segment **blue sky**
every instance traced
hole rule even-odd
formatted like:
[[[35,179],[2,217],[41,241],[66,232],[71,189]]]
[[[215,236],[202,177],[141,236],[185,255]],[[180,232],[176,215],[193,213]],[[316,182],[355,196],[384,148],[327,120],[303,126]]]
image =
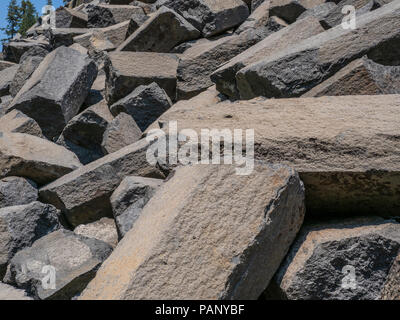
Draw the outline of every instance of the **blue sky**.
[[[7,7],[9,3],[9,0],[0,0],[0,28],[1,28],[5,27],[7,23],[5,19],[7,15]],[[41,8],[47,4],[47,0],[31,0],[35,7],[37,12],[40,14],[41,10]],[[61,0],[53,0],[53,5],[56,9],[57,8],[62,5],[63,1]],[[0,39],[4,39],[4,35],[2,31],[0,31]],[[20,4],[20,0],[16,1]],[[1,45],[0,43],[0,47],[1,49]]]

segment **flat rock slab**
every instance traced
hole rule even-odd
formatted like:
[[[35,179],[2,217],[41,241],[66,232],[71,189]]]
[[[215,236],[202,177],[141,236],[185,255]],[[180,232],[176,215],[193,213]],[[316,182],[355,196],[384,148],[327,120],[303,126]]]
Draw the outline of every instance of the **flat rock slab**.
[[[106,81],[106,98],[110,106],[111,105],[127,95],[140,85],[148,85],[155,82],[168,93],[171,100],[175,100],[176,92],[176,75],[178,64],[178,60],[177,56],[173,54],[146,52],[114,52],[109,54],[109,59],[105,61]]]
[[[191,23],[196,28],[201,31],[205,37],[210,37],[232,28],[242,23],[249,15],[249,10],[246,4],[240,0],[168,0],[166,1],[162,1],[162,4],[178,13]]]
[[[19,63],[21,58],[24,53],[31,49],[35,47],[48,48],[49,44],[48,42],[40,40],[36,41],[37,40],[26,40],[22,41],[12,41],[4,44],[3,47],[3,52],[4,60],[12,62]]]
[[[26,82],[37,68],[43,60],[45,58],[38,56],[29,56],[24,59],[24,60],[20,62],[20,65],[16,72],[12,82],[11,81],[10,88],[10,94],[14,97],[18,94],[19,90],[23,87]]]
[[[386,66],[378,64],[365,57],[364,58],[355,60],[350,63],[331,77],[304,94],[303,97],[337,96],[342,95],[368,95],[391,94],[400,94],[400,66]]]
[[[361,57],[366,54],[371,60],[384,65],[399,65],[400,50],[398,45],[400,33],[400,1],[394,1],[374,11],[364,14],[357,18],[357,29],[345,29],[340,25],[327,31],[303,41],[277,53],[265,57],[265,59],[248,66],[236,73],[236,82],[242,99],[249,99],[259,96],[279,98],[297,97],[305,93],[331,76],[352,61]]]
[[[200,129],[255,129],[255,157],[266,161],[282,163],[295,167],[306,185],[307,201],[307,211],[308,215],[349,214],[356,212],[370,214],[397,215],[400,208],[399,198],[400,174],[400,146],[399,141],[400,95],[324,97],[318,98],[283,99],[264,100],[260,98],[251,100],[232,103],[228,101],[218,102],[218,92],[212,89],[188,101],[180,101],[159,118],[158,123],[178,122],[178,131],[188,128],[195,130],[200,134]]]
[[[27,116],[18,110],[13,110],[0,118],[0,129],[2,132],[23,133],[33,135],[42,138],[44,138],[43,134],[41,129],[35,120]]]
[[[162,7],[147,20],[131,35],[119,46],[118,51],[156,52],[163,52],[168,53],[176,46],[184,42],[196,39],[202,34],[181,16],[172,10],[165,7]]]
[[[289,23],[295,22],[298,17],[308,9],[310,9],[325,2],[325,0],[270,0],[270,6],[269,10],[271,16],[277,16],[283,19]]]
[[[172,178],[160,188],[144,209],[140,217],[114,252],[101,268],[95,278],[81,295],[81,299],[227,299],[257,299],[268,283],[284,257],[302,223],[304,215],[304,188],[296,172],[285,166],[256,165],[254,172],[247,176],[237,176],[233,166],[204,165],[182,167],[177,170]]]
[[[63,211],[69,223],[75,227],[81,224],[86,224],[107,216],[112,216],[111,204],[109,199],[112,193],[126,176],[131,175],[135,175],[158,178],[164,178],[164,174],[155,166],[149,164],[146,157],[146,151],[150,144],[144,139],[138,142],[89,164],[63,177],[44,187],[39,190],[40,197],[44,202],[53,204]]]
[[[9,110],[17,109],[36,120],[42,129],[44,135],[50,139],[53,139],[58,137],[69,120],[77,114],[87,95],[97,75],[97,68],[94,62],[86,55],[84,55],[75,50],[65,47],[61,47],[48,54],[29,79],[18,93],[9,107]]]
[[[6,207],[0,209],[0,278],[3,278],[8,263],[13,256],[22,249],[29,247],[37,240],[61,227],[58,217],[58,210],[53,206],[37,202],[31,202],[30,204]]]
[[[385,286],[389,286],[388,280],[393,281],[390,274],[392,265],[399,254],[400,244],[400,224],[390,221],[382,221],[382,219],[355,219],[338,223],[329,223],[307,226],[303,228],[287,257],[274,278],[269,298],[283,297],[292,300],[376,300],[382,298],[381,292]]]
[[[3,70],[10,67],[14,65],[14,63],[12,62],[0,60],[0,71],[4,71]]]
[[[309,17],[284,28],[270,35],[250,48],[235,56],[228,62],[211,74],[210,79],[217,85],[217,90],[224,94],[236,99],[240,98],[240,96],[236,81],[236,74],[242,69],[256,62],[264,59],[264,58],[280,51],[303,40],[316,35],[324,31],[324,30],[317,19],[313,17]]]
[[[19,177],[7,177],[0,180],[0,208],[19,205],[23,205],[28,204],[38,199],[38,192],[37,187],[35,183],[26,179]]]
[[[21,251],[16,254],[11,261],[5,277],[5,282],[12,284],[20,288],[24,288],[37,299],[43,300],[47,299],[68,300],[80,294],[87,284],[94,276],[101,263],[107,258],[112,251],[112,247],[104,242],[99,240],[84,237],[67,230],[62,229],[49,234],[35,242],[31,247]],[[51,287],[51,274],[54,273],[55,287]],[[41,283],[46,283],[49,287],[44,287]],[[43,280],[50,274],[48,281]]]
[[[88,18],[87,14],[85,14],[76,10],[72,10],[67,8],[61,7],[62,8],[58,8],[55,12],[55,22],[56,28],[86,28],[88,23]]]
[[[1,71],[0,72],[0,97],[9,95],[10,91],[10,87],[13,80],[19,68],[19,65],[14,65]]]
[[[63,147],[44,139],[39,138],[31,135],[19,133],[10,133],[0,132],[0,177],[13,176],[19,176],[31,179],[40,185],[48,183],[80,167],[81,164],[76,156],[71,152]]]
[[[147,16],[142,8],[138,6],[126,5],[114,5],[102,4],[94,5],[90,4],[87,8],[88,16],[88,28],[102,28],[111,26],[131,19],[132,15],[138,15],[143,17]]]
[[[103,218],[93,223],[79,225],[74,229],[74,233],[88,238],[92,238],[103,241],[103,242],[107,243],[114,248],[118,245],[118,235],[116,225],[114,219],[108,218]]]

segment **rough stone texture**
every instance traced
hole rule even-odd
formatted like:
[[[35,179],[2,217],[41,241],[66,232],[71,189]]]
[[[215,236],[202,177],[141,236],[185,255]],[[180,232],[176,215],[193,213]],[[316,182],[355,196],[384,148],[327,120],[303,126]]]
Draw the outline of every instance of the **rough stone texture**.
[[[258,96],[281,98],[299,96],[325,80],[350,62],[366,54],[374,61],[385,65],[398,65],[400,61],[399,41],[400,31],[400,1],[395,1],[357,18],[357,26],[356,30],[344,29],[340,25],[336,27],[293,46],[289,49],[276,54],[271,55],[263,60],[247,67],[238,72],[236,76],[241,99],[249,99]]]
[[[10,94],[14,97],[15,97],[26,82],[44,59],[43,57],[35,56],[29,56],[21,62],[10,85]]]
[[[400,207],[399,201],[400,181],[400,148],[398,139],[400,95],[356,96],[264,100],[260,98],[249,101],[232,102],[228,101],[218,102],[218,93],[213,88],[190,100],[178,102],[158,119],[158,123],[168,124],[169,121],[177,121],[178,129],[191,128],[199,133],[202,128],[255,129],[255,158],[268,161],[287,164],[297,169],[306,187],[307,215],[353,215],[358,212],[363,214],[398,215]]]
[[[11,261],[5,279],[6,282],[17,286],[26,290],[37,299],[43,300],[47,299],[68,300],[80,294],[87,284],[95,275],[97,270],[104,260],[109,256],[112,251],[112,247],[106,243],[102,241],[77,235],[70,231],[66,230],[58,230],[36,241],[32,246],[17,253]],[[42,285],[42,281],[50,272],[43,267],[52,266],[55,270],[55,289],[44,289]]]
[[[80,167],[81,165],[77,157],[70,151],[47,140],[31,135],[19,133],[12,133],[0,132],[0,177],[13,176],[19,176],[28,178],[41,185],[48,183]]]
[[[274,285],[283,297],[292,300],[373,300],[380,299],[382,290],[390,274],[390,269],[399,252],[400,246],[400,224],[379,219],[353,220],[336,223],[328,223],[304,227],[296,241],[293,245],[287,257],[274,278]],[[344,288],[342,284],[350,284],[345,278],[347,274],[343,269],[347,266],[353,267],[355,272],[355,288]]]
[[[63,46],[67,46],[67,47],[73,44],[74,42],[74,38],[80,35],[87,34],[85,33],[91,32],[91,29],[83,28],[55,28],[57,29],[52,29],[46,30],[46,35],[52,48],[54,49]]]
[[[212,41],[201,42],[197,45],[192,46],[190,49],[186,50],[180,58],[177,74],[178,79],[177,92],[177,96],[178,100],[183,99],[189,99],[213,85],[210,79],[210,75],[222,65],[234,57],[262,40],[274,31],[284,27],[285,25],[276,20],[271,19],[270,30],[267,28],[249,29],[238,35],[233,35],[225,37]]]
[[[3,278],[8,263],[13,256],[19,251],[32,245],[36,240],[60,228],[60,224],[58,218],[58,211],[53,206],[40,203],[41,202],[33,202],[29,204],[0,208],[0,278]]]
[[[38,192],[37,187],[35,183],[26,179],[18,177],[7,177],[0,180],[0,208],[11,206],[24,205],[37,200],[38,198]]]
[[[12,101],[13,99],[14,98],[10,95],[5,95],[7,96],[0,97],[0,116],[4,116],[6,112],[8,107]]]
[[[105,61],[106,83],[106,97],[109,105],[111,105],[127,95],[140,85],[147,85],[156,82],[160,87],[164,89],[171,99],[175,101],[176,91],[176,72],[178,64],[178,60],[175,54],[155,53],[147,52],[143,53],[139,52],[114,52],[109,54],[109,58]]]
[[[340,95],[368,95],[391,94],[400,94],[400,66],[385,66],[375,63],[365,57],[364,58],[355,60],[349,64],[332,76],[303,95],[303,97],[337,96]]]
[[[96,160],[104,156],[101,145],[103,140],[103,136],[108,126],[113,119],[113,117],[109,110],[105,101],[102,102],[90,107],[70,120],[65,128],[57,142],[76,154],[82,164],[86,164]]]
[[[115,219],[118,232],[120,238],[123,238],[132,227],[142,213],[144,207],[163,183],[164,180],[139,177],[135,176],[129,176],[124,179],[112,195],[110,199],[113,211],[114,219]]]
[[[312,16],[316,18],[321,21],[322,20],[330,13],[332,9],[336,8],[338,6],[333,2],[326,2],[307,10],[300,15],[297,19],[298,20],[299,20]],[[342,20],[343,18],[343,13],[342,15]]]
[[[0,97],[9,95],[10,93],[10,87],[13,80],[19,68],[19,65],[15,65],[0,71]]]
[[[49,42],[41,41],[29,40],[25,40],[23,41],[13,41],[6,43],[3,44],[3,55],[4,60],[19,63],[21,56],[26,52],[32,48],[35,47],[47,48],[49,44],[47,43]]]
[[[295,22],[298,17],[308,9],[310,9],[325,2],[325,0],[270,0],[270,15],[279,17],[283,19],[289,23]]]
[[[44,137],[40,128],[36,121],[17,110],[13,110],[0,118],[0,129],[2,132],[23,133],[33,135],[41,138],[45,138]]]
[[[25,60],[26,59],[30,57],[41,57],[43,58],[47,56],[48,53],[49,55],[50,50],[49,46],[34,46],[22,54],[21,58],[19,63],[22,64]]]
[[[21,111],[38,122],[43,131],[43,134],[51,140],[58,137],[69,120],[73,118],[78,112],[80,107],[84,101],[97,74],[97,69],[95,63],[85,55],[80,54],[78,51],[68,48],[62,47],[48,54],[17,95],[9,107],[9,110],[16,109]]]
[[[164,184],[147,205],[131,230],[106,262],[80,297],[86,299],[257,299],[269,282],[288,250],[290,245],[302,223],[304,215],[304,188],[296,172],[288,167],[263,165],[256,166],[254,172],[247,176],[236,175],[233,166],[204,165],[180,167],[168,182]]]
[[[74,233],[85,237],[97,239],[109,244],[111,247],[115,248],[118,243],[118,236],[116,227],[114,219],[108,218],[104,218],[92,223],[80,225],[74,229]]]
[[[172,103],[165,91],[158,86],[157,83],[154,82],[146,86],[139,86],[131,93],[111,106],[110,110],[113,115],[116,116],[122,112],[130,114],[142,131],[146,130],[154,121],[172,106]]]
[[[251,64],[282,50],[303,40],[323,32],[324,30],[317,19],[312,17],[309,17],[297,22],[274,33],[250,48],[238,55],[222,66],[211,75],[211,79],[216,85],[218,91],[233,98],[239,98],[239,94],[236,82],[236,75],[238,71]]]
[[[381,294],[381,299],[384,300],[400,300],[400,289],[399,291],[400,283],[400,254],[399,254],[396,259],[393,263],[386,282]]]
[[[126,113],[122,112],[111,121],[107,127],[106,131],[104,132],[102,144],[101,146],[104,154],[109,154],[117,151],[123,148],[140,140],[142,136],[142,132],[131,115],[129,115]]]
[[[166,1],[162,1],[161,4],[173,10],[182,16],[196,28],[201,31],[206,38],[220,33],[241,24],[249,15],[249,11],[247,6],[242,0],[168,0]]]
[[[116,48],[124,42],[126,38],[130,36],[134,32],[135,28],[135,24],[130,20],[104,28],[96,29],[92,29],[90,32],[74,37],[73,40],[76,44],[77,43],[90,50],[97,49],[96,42],[94,42],[93,37],[96,37],[96,35],[102,35],[104,39],[106,39],[113,44],[112,48]]]
[[[349,5],[353,6],[356,10],[356,18],[363,14],[375,9],[380,6],[377,1],[369,0],[343,0],[338,2],[337,6],[331,9],[321,20],[321,24],[327,29],[334,27],[342,23],[344,15],[342,12],[343,7]]]
[[[25,291],[21,290],[0,282],[0,301],[7,300],[12,300],[16,301],[21,300],[33,300],[33,299],[27,296]]]
[[[88,28],[102,28],[111,26],[131,19],[132,15],[144,17],[146,17],[146,15],[143,10],[143,9],[137,6],[125,5],[111,5],[102,4],[98,5],[89,5],[87,9],[88,13]]]
[[[86,28],[88,23],[88,17],[87,15],[77,11],[62,7],[56,10],[55,15],[55,22],[56,28]]]
[[[1,61],[0,59],[0,71],[4,71],[3,70],[10,67],[14,65],[14,63],[13,62],[5,61]]]
[[[116,189],[124,177],[128,175],[135,175],[158,178],[164,178],[164,174],[155,166],[150,165],[146,158],[146,151],[149,144],[144,138],[142,140],[104,157],[81,168],[67,175],[40,189],[40,197],[45,202],[53,204],[63,211],[68,221],[72,226],[76,226],[92,222],[106,216],[111,216],[112,212],[109,198],[114,190]]]
[[[239,34],[245,30],[252,28],[252,29],[261,28],[267,26],[270,16],[269,11],[269,6],[270,0],[263,2],[257,9],[253,11],[249,17],[239,26],[235,32],[235,33]]]
[[[181,16],[172,10],[165,7],[162,7],[148,19],[131,35],[119,46],[118,51],[129,51],[152,52],[163,52],[168,53],[177,45],[186,41],[189,41],[200,37],[200,32],[189,23]]]

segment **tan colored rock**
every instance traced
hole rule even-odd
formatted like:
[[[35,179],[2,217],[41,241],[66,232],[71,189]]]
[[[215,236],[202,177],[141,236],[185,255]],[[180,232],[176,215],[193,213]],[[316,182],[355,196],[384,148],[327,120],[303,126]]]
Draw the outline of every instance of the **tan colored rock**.
[[[22,133],[29,134],[42,138],[44,138],[42,131],[36,121],[17,110],[13,110],[0,118],[0,130],[4,132]]]
[[[36,137],[31,135],[19,133],[12,133],[0,132],[0,177],[13,176],[19,176],[31,179],[40,185],[48,183],[80,167],[81,164],[75,154],[60,146],[47,140]]]
[[[400,254],[399,254],[393,263],[391,270],[390,269],[389,275],[381,294],[381,299],[384,300],[400,300]]]
[[[178,130],[189,128],[199,131],[204,128],[214,129],[255,129],[255,158],[268,161],[287,164],[297,169],[306,186],[307,196],[307,211],[309,215],[350,214],[357,212],[390,215],[396,215],[399,209],[400,163],[399,127],[400,115],[400,95],[356,96],[264,100],[260,98],[251,100],[231,103],[227,100],[221,102],[214,88],[188,101],[180,101],[160,117],[153,127],[159,122],[168,128],[168,122],[176,120],[178,124]]]
[[[204,165],[180,167],[167,183],[163,185],[146,206],[140,217],[82,294],[81,299],[256,299],[267,285],[288,249],[302,223],[304,215],[304,192],[302,184],[294,170],[284,166],[271,166],[267,164],[259,164],[249,176],[236,176],[234,166]]]
[[[235,98],[239,98],[239,94],[236,81],[236,74],[242,69],[249,65],[250,65],[286,48],[303,40],[318,34],[324,31],[318,20],[312,17],[308,17],[272,34],[266,38],[230,60],[230,61],[223,65],[211,75],[211,79],[216,85],[218,91],[231,97]]]
[[[17,289],[9,285],[0,282],[0,301],[5,300],[33,300],[33,298],[28,297],[25,291],[23,290]]]
[[[111,204],[109,199],[112,193],[126,176],[134,175],[157,178],[165,178],[164,174],[155,166],[149,164],[146,158],[146,151],[150,144],[144,139],[135,143],[120,150],[82,167],[67,175],[40,189],[39,193],[42,200],[47,203],[53,204],[62,211],[71,225],[76,226],[96,221],[103,217],[112,216]]]
[[[368,95],[391,94],[400,94],[400,66],[385,66],[375,63],[366,57],[363,58],[355,60],[346,66],[331,77],[326,80],[303,95],[304,97],[336,96],[341,95]]]
[[[295,22],[298,17],[304,12],[308,9],[310,9],[325,2],[327,0],[270,0],[270,14],[277,16],[283,19],[289,23]]]
[[[93,223],[79,225],[79,226],[74,229],[74,233],[88,238],[93,238],[107,243],[114,248],[118,245],[118,235],[115,223],[113,219],[109,218],[103,218]]]

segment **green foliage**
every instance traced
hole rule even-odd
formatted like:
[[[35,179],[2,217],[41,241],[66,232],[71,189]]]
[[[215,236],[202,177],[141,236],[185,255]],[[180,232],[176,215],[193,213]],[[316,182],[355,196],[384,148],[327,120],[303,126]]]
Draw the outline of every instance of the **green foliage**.
[[[22,0],[20,9],[21,19],[18,32],[22,35],[25,36],[30,27],[34,25],[37,20],[37,14],[34,6],[31,2],[30,0]]]
[[[12,38],[17,34],[21,17],[20,14],[20,9],[18,5],[16,0],[10,0],[10,2],[8,6],[8,11],[6,19],[7,23],[7,24],[6,28],[2,28],[2,32],[3,30],[8,38],[3,40],[7,40]]]

